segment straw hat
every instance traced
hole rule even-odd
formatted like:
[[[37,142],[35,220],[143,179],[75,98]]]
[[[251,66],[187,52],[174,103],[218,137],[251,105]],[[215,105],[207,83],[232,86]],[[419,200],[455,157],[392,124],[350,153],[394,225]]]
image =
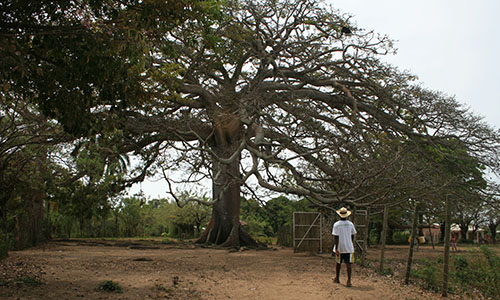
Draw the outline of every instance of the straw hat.
[[[350,212],[347,208],[343,207],[335,212],[342,218],[346,218],[350,216],[351,214],[351,210]]]

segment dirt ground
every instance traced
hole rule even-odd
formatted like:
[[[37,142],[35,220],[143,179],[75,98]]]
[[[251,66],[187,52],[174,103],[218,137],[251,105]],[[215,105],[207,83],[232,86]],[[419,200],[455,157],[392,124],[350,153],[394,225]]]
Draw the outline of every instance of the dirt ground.
[[[251,250],[229,251],[225,249],[200,248],[190,244],[165,245],[146,241],[117,241],[68,240],[52,242],[36,249],[10,252],[9,257],[0,262],[0,299],[135,299],[309,299],[437,299],[440,295],[423,290],[416,285],[403,286],[395,264],[403,264],[407,249],[390,247],[385,257],[390,258],[396,271],[394,276],[379,276],[371,269],[354,265],[353,270],[353,287],[346,288],[345,265],[342,269],[340,285],[333,283],[334,261],[330,255],[294,254],[292,249],[277,247],[266,250]],[[98,289],[101,284],[109,279],[123,288],[121,293]],[[422,247],[415,257],[435,255],[435,249]],[[370,249],[370,258],[375,259],[379,253],[376,249]],[[452,295],[449,299],[462,299]]]

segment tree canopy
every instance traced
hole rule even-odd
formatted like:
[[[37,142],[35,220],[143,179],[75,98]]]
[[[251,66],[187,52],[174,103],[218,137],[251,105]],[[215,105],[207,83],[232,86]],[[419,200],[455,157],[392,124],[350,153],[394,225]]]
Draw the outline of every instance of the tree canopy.
[[[381,61],[381,56],[393,51],[392,41],[386,37],[357,28],[350,17],[328,7],[323,2],[296,0],[188,1],[98,1],[44,1],[26,6],[14,2],[0,5],[3,33],[1,39],[3,97],[21,96],[38,105],[47,116],[54,118],[69,132],[80,138],[94,140],[113,157],[132,152],[140,157],[142,167],[121,183],[143,180],[147,174],[162,171],[167,182],[195,182],[207,178],[212,181],[212,219],[199,241],[229,246],[253,242],[239,226],[240,196],[242,191],[258,198],[262,189],[305,197],[320,205],[346,204],[360,206],[386,201],[396,201],[393,192],[398,189],[400,198],[409,197],[419,176],[435,172],[435,156],[470,159],[477,162],[464,180],[480,180],[473,173],[487,167],[498,172],[499,135],[451,97],[425,89],[414,82],[415,77]],[[182,178],[171,178],[172,169],[182,169],[187,174]]]

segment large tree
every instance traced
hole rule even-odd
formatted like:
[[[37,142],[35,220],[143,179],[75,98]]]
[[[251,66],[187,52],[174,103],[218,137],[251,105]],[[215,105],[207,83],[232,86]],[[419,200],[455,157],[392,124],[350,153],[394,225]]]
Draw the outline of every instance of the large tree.
[[[211,219],[199,242],[228,246],[254,243],[241,228],[239,220],[241,188],[258,196],[257,186],[279,193],[295,194],[323,204],[346,203],[355,206],[383,198],[398,177],[395,155],[391,158],[389,149],[398,149],[398,143],[445,144],[451,135],[461,141],[492,164],[496,163],[498,140],[492,131],[464,109],[452,98],[410,84],[413,77],[381,62],[378,57],[391,51],[392,43],[385,37],[359,29],[345,16],[316,1],[290,0],[262,0],[257,1],[227,1],[219,13],[210,16],[168,19],[168,8],[155,1],[146,1],[134,6],[119,5],[108,11],[99,11],[91,17],[77,14],[71,21],[86,34],[67,33],[60,41],[75,46],[58,49],[42,43],[54,52],[33,54],[29,80],[20,82],[34,91],[33,100],[41,105],[49,115],[57,118],[70,130],[81,134],[90,132],[112,138],[117,153],[133,151],[143,159],[143,170],[132,179],[140,179],[155,168],[162,168],[169,185],[174,179],[168,171],[177,168],[187,171],[184,182],[209,178],[212,182],[213,211]],[[372,188],[376,182],[383,182],[387,188],[381,192]],[[143,10],[153,3],[164,10]],[[185,5],[181,8],[191,13],[196,6]],[[371,201],[362,191],[367,188],[373,195]],[[214,4],[208,1],[187,1],[191,3]],[[50,71],[58,72],[58,76],[46,76]],[[34,41],[47,41],[36,34]],[[130,46],[125,43],[131,40],[137,43]],[[88,42],[89,48],[78,48]],[[129,28],[135,35],[126,34]]]

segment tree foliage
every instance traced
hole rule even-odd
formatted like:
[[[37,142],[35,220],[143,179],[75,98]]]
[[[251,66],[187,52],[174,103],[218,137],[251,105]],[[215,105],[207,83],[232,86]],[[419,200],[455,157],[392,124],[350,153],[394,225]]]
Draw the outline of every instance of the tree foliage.
[[[0,5],[3,32],[0,43],[1,63],[4,97],[19,96],[37,104],[47,116],[55,118],[69,132],[92,144],[102,161],[89,157],[76,146],[75,153],[90,186],[100,177],[91,174],[113,168],[123,154],[134,153],[140,161],[140,169],[132,170],[128,178],[121,178],[121,187],[161,170],[168,185],[174,182],[196,182],[209,178],[212,183],[212,217],[199,242],[230,246],[254,243],[240,226],[240,201],[242,192],[258,200],[265,190],[303,197],[321,206],[339,205],[362,206],[403,201],[413,197],[425,197],[442,187],[476,190],[484,189],[483,168],[498,170],[499,135],[451,97],[428,90],[414,83],[415,77],[380,61],[382,56],[393,51],[392,40],[357,28],[349,16],[331,9],[321,2],[296,0],[186,1],[83,1],[41,1],[26,7],[15,1]],[[185,172],[182,178],[171,175],[176,168]]]

